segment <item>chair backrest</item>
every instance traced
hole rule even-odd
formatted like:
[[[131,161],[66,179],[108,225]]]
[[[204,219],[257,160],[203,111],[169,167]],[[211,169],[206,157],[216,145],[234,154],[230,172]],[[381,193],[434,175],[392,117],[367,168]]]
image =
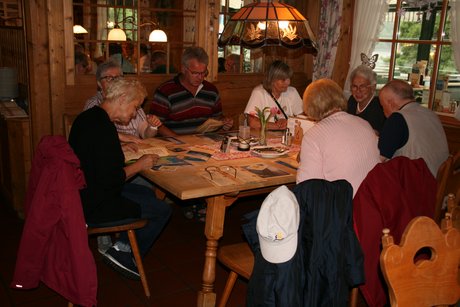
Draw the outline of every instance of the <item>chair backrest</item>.
[[[375,166],[368,174],[362,183],[353,200],[353,216],[355,227],[364,255],[366,282],[360,286],[360,290],[368,305],[373,306],[384,306],[388,300],[388,295],[384,286],[385,282],[382,277],[379,266],[379,259],[381,251],[380,239],[382,228],[390,228],[395,241],[398,244],[406,227],[415,216],[426,216],[433,217],[436,192],[436,181],[423,159],[412,160],[401,156]]]
[[[399,245],[394,244],[393,238],[385,228],[382,240],[383,250],[380,257],[380,265],[389,289],[391,306],[431,306],[455,304],[460,297],[460,287],[458,279],[458,267],[460,263],[460,233],[453,227],[451,222],[447,221],[445,229],[441,230],[434,220],[424,216],[413,218],[406,228]]]
[[[74,121],[77,116],[77,114],[63,114],[63,119],[64,131],[66,139],[68,139],[73,121]]]
[[[452,171],[453,160],[453,156],[449,154],[449,156],[441,165],[438,170],[436,178],[437,183],[436,198],[434,217],[434,220],[439,224],[443,218],[443,214],[442,209],[448,181],[448,179]]]
[[[457,199],[460,199],[460,150],[454,154],[450,173],[447,179],[447,181],[446,194],[451,193],[457,193]]]
[[[450,220],[452,221],[452,226],[458,230],[459,232],[460,230],[460,188],[459,188],[456,196],[454,193],[449,193],[447,197],[447,212],[450,216]],[[447,218],[444,218],[441,223],[441,227],[445,227],[446,219]]]

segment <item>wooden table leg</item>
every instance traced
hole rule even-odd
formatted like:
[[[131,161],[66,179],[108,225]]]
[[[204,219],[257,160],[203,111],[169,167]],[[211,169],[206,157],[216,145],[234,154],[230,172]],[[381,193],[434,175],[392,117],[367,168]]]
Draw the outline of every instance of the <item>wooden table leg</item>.
[[[205,229],[205,233],[207,240],[205,255],[205,260],[202,278],[202,289],[198,293],[197,306],[202,307],[214,307],[216,303],[216,294],[214,291],[215,273],[216,265],[216,259],[218,244],[218,240],[222,237],[224,224],[226,207],[231,205],[238,198],[236,197],[220,196],[211,197],[207,199],[207,205]]]

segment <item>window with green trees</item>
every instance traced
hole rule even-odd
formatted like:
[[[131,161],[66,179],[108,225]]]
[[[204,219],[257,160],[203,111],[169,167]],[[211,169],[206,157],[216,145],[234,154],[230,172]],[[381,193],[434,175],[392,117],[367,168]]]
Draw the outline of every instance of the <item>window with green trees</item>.
[[[380,56],[375,69],[378,75],[378,86],[383,86],[388,80],[395,79],[407,80],[413,86],[417,101],[428,107],[440,112],[450,112],[454,109],[452,105],[460,101],[460,74],[455,64],[452,47],[451,34],[450,6],[448,0],[440,1],[413,1],[391,0],[379,38],[374,50]]]

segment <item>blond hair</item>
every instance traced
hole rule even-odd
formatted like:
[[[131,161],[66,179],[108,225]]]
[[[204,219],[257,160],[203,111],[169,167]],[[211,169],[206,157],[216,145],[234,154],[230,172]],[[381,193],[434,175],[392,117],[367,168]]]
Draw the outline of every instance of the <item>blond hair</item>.
[[[312,120],[319,121],[333,113],[335,111],[344,111],[347,107],[347,103],[343,94],[343,91],[337,83],[330,79],[320,79],[311,83],[306,89],[303,95],[303,107],[305,114],[311,118]]]
[[[114,80],[108,84],[105,97],[104,102],[110,103],[121,100],[122,103],[130,103],[133,101],[143,101],[147,97],[147,93],[146,89],[142,83],[138,79],[132,78],[122,78]]]
[[[263,82],[263,86],[267,91],[271,92],[272,90],[272,85],[274,81],[278,80],[282,80],[289,79],[291,78],[293,74],[293,70],[285,63],[279,60],[275,60],[277,61],[272,62],[269,67],[268,72],[265,77]]]

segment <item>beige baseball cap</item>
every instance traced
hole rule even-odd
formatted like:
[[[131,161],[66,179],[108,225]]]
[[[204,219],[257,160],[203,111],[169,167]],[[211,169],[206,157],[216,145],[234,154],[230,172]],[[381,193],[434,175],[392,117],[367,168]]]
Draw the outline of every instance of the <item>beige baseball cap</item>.
[[[272,263],[282,263],[291,259],[295,254],[297,247],[299,222],[300,218],[299,206],[296,197],[287,187],[283,185],[274,190],[265,198],[258,215],[256,228],[257,228],[262,256],[268,261]]]

